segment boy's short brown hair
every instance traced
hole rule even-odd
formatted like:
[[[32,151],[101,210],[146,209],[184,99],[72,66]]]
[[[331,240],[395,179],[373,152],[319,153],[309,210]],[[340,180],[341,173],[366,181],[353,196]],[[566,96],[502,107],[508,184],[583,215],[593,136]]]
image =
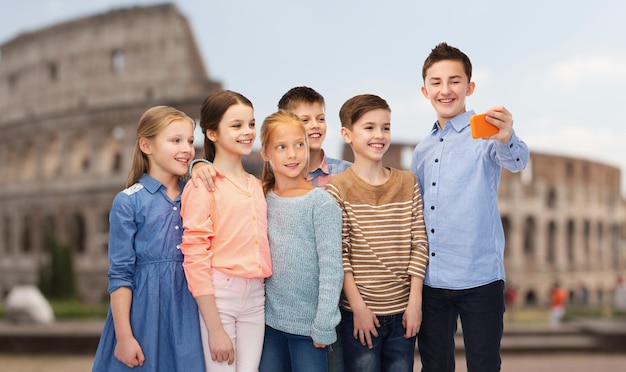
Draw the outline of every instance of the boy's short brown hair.
[[[325,107],[325,101],[322,95],[313,89],[309,87],[305,86],[298,86],[300,87],[295,87],[286,92],[281,98],[278,103],[278,109],[281,110],[293,111],[299,104],[306,103],[311,104],[318,103]]]
[[[469,57],[458,48],[451,46],[444,42],[442,42],[433,48],[423,64],[422,73],[423,80],[425,80],[428,69],[437,62],[445,60],[450,60],[462,62],[464,69],[469,81],[471,81],[472,73],[472,65]]]
[[[387,102],[379,96],[371,94],[364,94],[355,96],[347,100],[342,106],[339,112],[339,115],[342,126],[351,130],[355,122],[359,120],[362,116],[371,111],[378,109],[384,109],[390,111],[391,110]]]

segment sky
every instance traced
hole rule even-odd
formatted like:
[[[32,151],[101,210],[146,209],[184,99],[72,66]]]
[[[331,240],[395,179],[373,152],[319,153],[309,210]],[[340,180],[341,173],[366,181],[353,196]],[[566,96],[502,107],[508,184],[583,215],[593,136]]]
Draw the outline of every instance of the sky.
[[[421,93],[421,67],[430,50],[442,41],[463,50],[472,59],[476,89],[466,102],[467,109],[483,112],[494,106],[505,106],[513,115],[515,132],[533,151],[588,159],[616,166],[626,173],[626,82],[626,0],[573,1],[563,2],[540,0],[509,2],[494,0],[449,0],[444,2],[407,0],[264,0],[172,0],[189,21],[210,78],[222,82],[224,88],[240,92],[253,101],[257,122],[274,112],[279,98],[293,86],[308,85],[326,98],[328,133],[324,148],[329,156],[340,157],[342,143],[339,132],[338,110],[352,96],[365,93],[377,94],[387,100],[392,110],[392,142],[416,143],[428,133],[436,118],[431,105]],[[0,43],[5,43],[23,32],[35,31],[58,23],[123,7],[161,3],[165,1],[90,0],[22,0],[3,3],[0,27]]]

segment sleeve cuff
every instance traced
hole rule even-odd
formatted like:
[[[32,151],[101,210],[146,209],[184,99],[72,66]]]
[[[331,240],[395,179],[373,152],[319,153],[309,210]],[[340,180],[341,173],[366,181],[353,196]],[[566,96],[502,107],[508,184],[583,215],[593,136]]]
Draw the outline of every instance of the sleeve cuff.
[[[202,162],[210,165],[213,163],[203,158],[198,158],[200,159],[195,159],[190,162],[188,169],[188,178],[191,179],[192,175],[192,169],[194,165],[200,162]]]

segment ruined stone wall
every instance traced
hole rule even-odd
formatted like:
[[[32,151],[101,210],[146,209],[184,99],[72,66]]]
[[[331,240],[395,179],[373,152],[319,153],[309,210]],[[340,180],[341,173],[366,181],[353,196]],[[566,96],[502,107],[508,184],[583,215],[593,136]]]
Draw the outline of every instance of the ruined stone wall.
[[[573,302],[583,305],[582,289],[586,287],[588,305],[610,305],[612,293],[617,277],[626,274],[626,205],[621,194],[619,168],[598,162],[577,158],[531,152],[531,162],[524,172],[516,174],[503,171],[499,192],[499,204],[507,239],[505,255],[508,282],[518,287],[522,302],[546,304],[553,284],[557,281],[567,289]]]
[[[108,260],[107,256],[108,214],[114,195],[124,188],[130,165],[138,119],[147,108],[157,105],[171,105],[198,118],[202,101],[210,92],[221,89],[221,85],[209,79],[187,20],[174,5],[165,5],[120,9],[56,25],[37,31],[20,35],[0,46],[0,130],[3,134],[0,138],[0,295],[5,295],[13,285],[37,283],[39,266],[47,260],[47,238],[54,236],[72,249],[81,298],[90,301],[99,301],[106,297]]]

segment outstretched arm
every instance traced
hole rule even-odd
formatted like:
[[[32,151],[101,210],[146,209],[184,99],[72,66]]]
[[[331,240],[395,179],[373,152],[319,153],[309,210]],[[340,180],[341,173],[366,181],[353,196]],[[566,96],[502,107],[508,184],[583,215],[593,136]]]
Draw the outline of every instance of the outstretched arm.
[[[511,113],[503,107],[494,107],[487,111],[487,121],[491,123],[499,128],[499,133],[485,139],[495,141],[495,146],[493,146],[492,159],[498,164],[504,168],[512,172],[518,172],[524,169],[528,163],[530,155],[527,145],[520,139],[516,135],[513,129],[513,119]]]
[[[512,133],[513,120],[512,115],[506,108],[502,106],[497,106],[499,107],[494,107],[488,110],[486,120],[490,123],[499,128],[499,133],[485,139],[491,140],[495,140],[501,143],[505,144],[510,140]]]

